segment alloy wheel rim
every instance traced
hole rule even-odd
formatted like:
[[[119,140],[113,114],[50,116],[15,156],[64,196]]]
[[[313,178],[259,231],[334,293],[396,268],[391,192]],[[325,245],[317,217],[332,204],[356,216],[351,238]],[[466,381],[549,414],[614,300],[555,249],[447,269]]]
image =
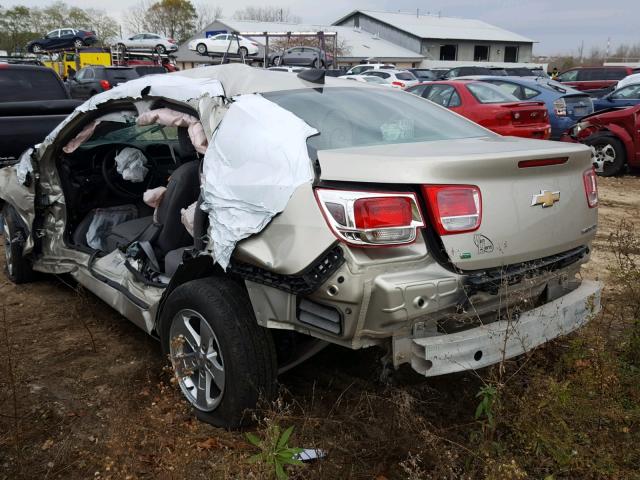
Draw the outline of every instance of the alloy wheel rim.
[[[206,52],[206,47],[204,45],[200,44],[199,46],[198,44],[197,51],[202,54]]]
[[[187,400],[197,409],[203,411],[211,411],[218,407],[223,398],[225,383],[225,373],[224,362],[218,340],[213,330],[201,314],[191,309],[182,309],[174,316],[170,329],[170,358],[178,379],[179,385]]]
[[[13,275],[13,269],[11,247],[11,238],[9,228],[5,220],[3,219],[3,225],[4,247],[5,251],[6,267],[9,275]]]
[[[614,163],[616,158],[616,153],[614,147],[610,144],[605,144],[603,145],[599,145],[595,147],[595,168],[598,173],[603,173],[606,163]]]

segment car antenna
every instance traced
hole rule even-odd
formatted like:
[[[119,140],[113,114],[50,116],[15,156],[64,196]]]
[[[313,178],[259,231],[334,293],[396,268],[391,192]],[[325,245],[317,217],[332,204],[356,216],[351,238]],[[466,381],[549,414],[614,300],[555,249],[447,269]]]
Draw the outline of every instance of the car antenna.
[[[303,80],[313,83],[321,84],[325,84],[325,77],[326,71],[322,69],[310,69],[306,70],[303,70],[296,75]]]

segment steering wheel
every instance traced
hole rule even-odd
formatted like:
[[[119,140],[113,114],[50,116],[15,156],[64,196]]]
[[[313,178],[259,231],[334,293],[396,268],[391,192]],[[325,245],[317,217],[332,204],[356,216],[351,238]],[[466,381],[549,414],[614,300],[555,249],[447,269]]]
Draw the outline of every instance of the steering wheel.
[[[155,173],[157,170],[155,161],[147,157],[147,165],[148,171],[144,181],[135,183],[130,181],[124,180],[121,175],[117,171],[117,166],[115,160],[119,149],[123,148],[114,147],[106,150],[102,156],[101,165],[102,176],[109,191],[121,198],[131,200],[139,200],[152,182],[155,177]]]

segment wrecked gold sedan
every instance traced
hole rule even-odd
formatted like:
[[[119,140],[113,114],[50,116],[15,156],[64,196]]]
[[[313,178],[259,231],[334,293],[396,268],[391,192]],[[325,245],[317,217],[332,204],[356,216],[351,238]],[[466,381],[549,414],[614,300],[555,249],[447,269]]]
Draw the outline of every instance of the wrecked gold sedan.
[[[311,69],[297,75],[259,70],[242,65],[225,65],[133,80],[87,101],[40,144],[23,154],[18,165],[0,170],[0,192],[8,276],[16,283],[29,281],[35,272],[67,274],[158,340],[173,364],[181,390],[202,420],[230,428],[247,421],[246,411],[274,393],[277,374],[296,365],[330,343],[354,349],[377,346],[387,349],[386,362],[396,368],[406,363],[423,375],[430,376],[483,367],[515,356],[579,327],[599,308],[600,284],[578,280],[581,264],[587,261],[597,226],[597,186],[588,148],[580,145],[501,137],[424,99],[403,92],[331,78]]]

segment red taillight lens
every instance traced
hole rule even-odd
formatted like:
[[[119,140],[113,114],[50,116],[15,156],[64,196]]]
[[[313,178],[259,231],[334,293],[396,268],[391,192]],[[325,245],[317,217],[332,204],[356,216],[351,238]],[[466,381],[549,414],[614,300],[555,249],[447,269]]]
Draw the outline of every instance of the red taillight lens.
[[[523,160],[518,162],[518,168],[528,168],[545,166],[558,165],[566,163],[568,161],[568,157],[560,157],[558,158],[543,159],[533,160]]]
[[[99,82],[101,86],[104,90],[108,90],[112,87],[111,86],[108,80],[100,80],[100,82]]]
[[[412,202],[410,198],[404,197],[375,197],[373,198],[362,198],[355,201],[354,206],[354,215],[356,227],[360,229],[368,229],[392,227],[398,227],[410,225],[412,220]]]
[[[425,226],[414,193],[401,192],[395,193],[354,191],[317,188],[315,192],[318,203],[327,222],[338,239],[357,246],[386,246],[406,244],[415,241],[417,234],[417,229]]]
[[[480,190],[477,186],[463,185],[424,185],[422,188],[433,224],[439,234],[444,235],[475,231],[480,227],[482,215],[482,202]]]
[[[583,179],[584,185],[587,201],[589,208],[594,208],[598,206],[598,199],[597,176],[594,168],[593,167],[583,172]]]
[[[176,43],[175,39],[170,38],[169,37],[168,42],[174,44]]]
[[[395,86],[397,86],[403,88],[405,87],[405,84],[403,82],[397,81],[392,81],[391,84]]]

